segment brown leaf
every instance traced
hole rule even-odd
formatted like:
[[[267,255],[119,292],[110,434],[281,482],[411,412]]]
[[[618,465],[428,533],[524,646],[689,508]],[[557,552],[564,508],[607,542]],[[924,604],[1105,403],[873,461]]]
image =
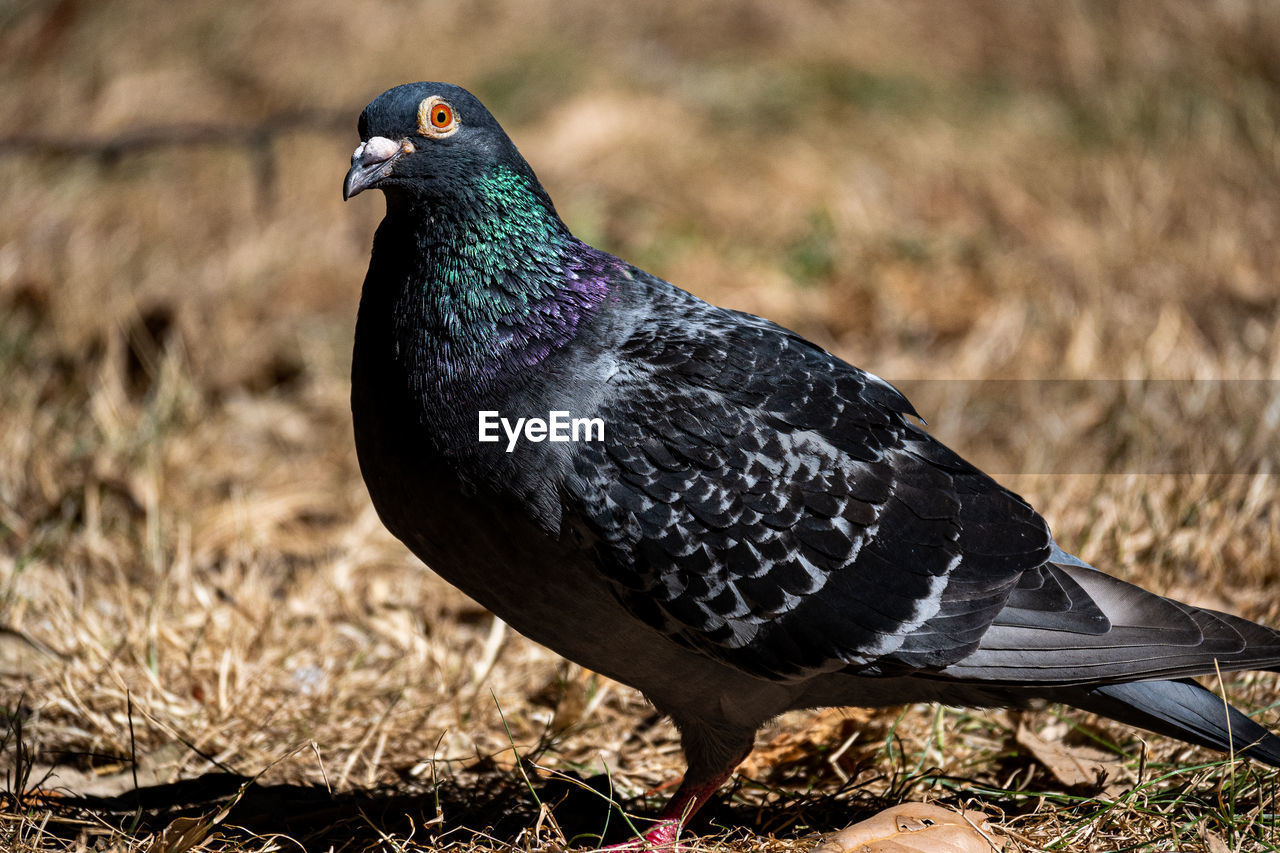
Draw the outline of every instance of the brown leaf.
[[[218,824],[222,822],[236,804],[241,800],[249,786],[255,783],[262,773],[284,758],[281,757],[251,779],[247,780],[229,800],[213,813],[197,817],[177,817],[163,830],[152,838],[145,849],[145,853],[184,853],[201,844]],[[299,751],[295,749],[284,757]]]
[[[210,815],[198,817],[179,817],[174,819],[161,833],[154,837],[147,849],[147,853],[184,853],[203,842],[216,824]]]
[[[1053,742],[1038,735],[1022,722],[1016,730],[1015,741],[1030,752],[1034,758],[1048,770],[1058,782],[1069,788],[1084,787],[1101,788],[1106,780],[1119,774],[1123,767],[1123,761],[1112,753],[1095,747],[1080,745],[1068,745],[1062,742]]]
[[[1231,853],[1230,848],[1222,838],[1211,831],[1204,829],[1203,836],[1209,853]]]
[[[990,817],[981,811],[956,812],[934,805],[922,803],[904,803],[885,810],[868,819],[856,823],[825,839],[814,849],[813,853],[991,853],[1004,850],[1004,840],[992,834],[988,822]]]

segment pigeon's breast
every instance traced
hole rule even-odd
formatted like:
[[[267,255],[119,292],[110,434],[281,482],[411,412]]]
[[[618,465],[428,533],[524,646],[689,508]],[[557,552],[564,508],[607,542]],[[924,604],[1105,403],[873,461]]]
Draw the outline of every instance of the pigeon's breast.
[[[446,514],[465,500],[478,499],[477,514],[494,505],[506,505],[511,513],[523,516],[549,536],[560,535],[562,485],[583,442],[601,441],[609,425],[598,420],[601,402],[612,375],[617,373],[616,356],[593,335],[556,350],[535,365],[474,365],[466,372],[440,370],[432,352],[430,335],[406,337],[385,315],[362,308],[356,336],[352,373],[352,407],[357,449],[363,474],[384,522],[400,536]],[[409,517],[401,518],[404,506],[414,506]]]

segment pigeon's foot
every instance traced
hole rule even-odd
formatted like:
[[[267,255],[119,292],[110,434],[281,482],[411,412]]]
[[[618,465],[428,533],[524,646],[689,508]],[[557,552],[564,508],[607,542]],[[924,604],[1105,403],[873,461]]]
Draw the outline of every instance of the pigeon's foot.
[[[677,839],[681,826],[680,820],[675,818],[661,820],[650,829],[642,835],[628,841],[602,848],[603,851],[613,851],[617,853],[624,851],[661,851],[661,853],[674,853],[677,849]]]
[[[661,851],[665,853],[673,853],[678,849],[677,838],[682,827],[730,776],[734,767],[745,757],[745,753],[734,762],[700,777],[702,781],[696,781],[687,774],[680,786],[658,816],[655,825],[637,838],[602,849],[608,851]]]

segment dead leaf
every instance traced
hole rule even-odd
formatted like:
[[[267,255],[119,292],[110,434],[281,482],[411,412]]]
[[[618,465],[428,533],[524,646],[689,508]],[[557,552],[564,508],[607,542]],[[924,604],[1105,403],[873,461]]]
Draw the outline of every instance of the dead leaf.
[[[1106,779],[1118,776],[1123,769],[1123,761],[1111,752],[1095,747],[1084,745],[1069,745],[1060,741],[1053,742],[1035,733],[1024,723],[1020,723],[1016,731],[1016,742],[1023,747],[1063,785],[1070,788],[1084,787],[1102,788]],[[1105,786],[1108,794],[1120,793],[1125,786]]]
[[[246,781],[229,800],[213,813],[197,817],[177,817],[158,834],[153,836],[144,853],[185,853],[203,842],[217,825],[223,821],[233,808],[243,797],[248,788],[269,768],[290,755],[296,753],[300,747],[273,762],[252,778]]]
[[[1221,837],[1206,828],[1203,832],[1203,836],[1207,846],[1209,853],[1232,853],[1229,847]]]
[[[147,853],[184,853],[203,842],[216,824],[211,816],[177,817],[158,835],[154,837],[151,844],[147,849]]]
[[[1004,840],[992,834],[988,815],[979,811],[956,812],[934,805],[922,803],[904,803],[885,810],[866,820],[856,823],[825,839],[814,849],[813,853],[991,853],[1004,850]]]

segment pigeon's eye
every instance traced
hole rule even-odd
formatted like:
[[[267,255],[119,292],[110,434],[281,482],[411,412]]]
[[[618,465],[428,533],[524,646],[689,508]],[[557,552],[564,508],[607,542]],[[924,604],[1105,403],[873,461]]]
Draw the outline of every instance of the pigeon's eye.
[[[440,137],[448,135],[457,129],[458,123],[452,107],[445,101],[438,96],[433,96],[421,101],[418,110],[418,131],[420,135],[431,137]]]

